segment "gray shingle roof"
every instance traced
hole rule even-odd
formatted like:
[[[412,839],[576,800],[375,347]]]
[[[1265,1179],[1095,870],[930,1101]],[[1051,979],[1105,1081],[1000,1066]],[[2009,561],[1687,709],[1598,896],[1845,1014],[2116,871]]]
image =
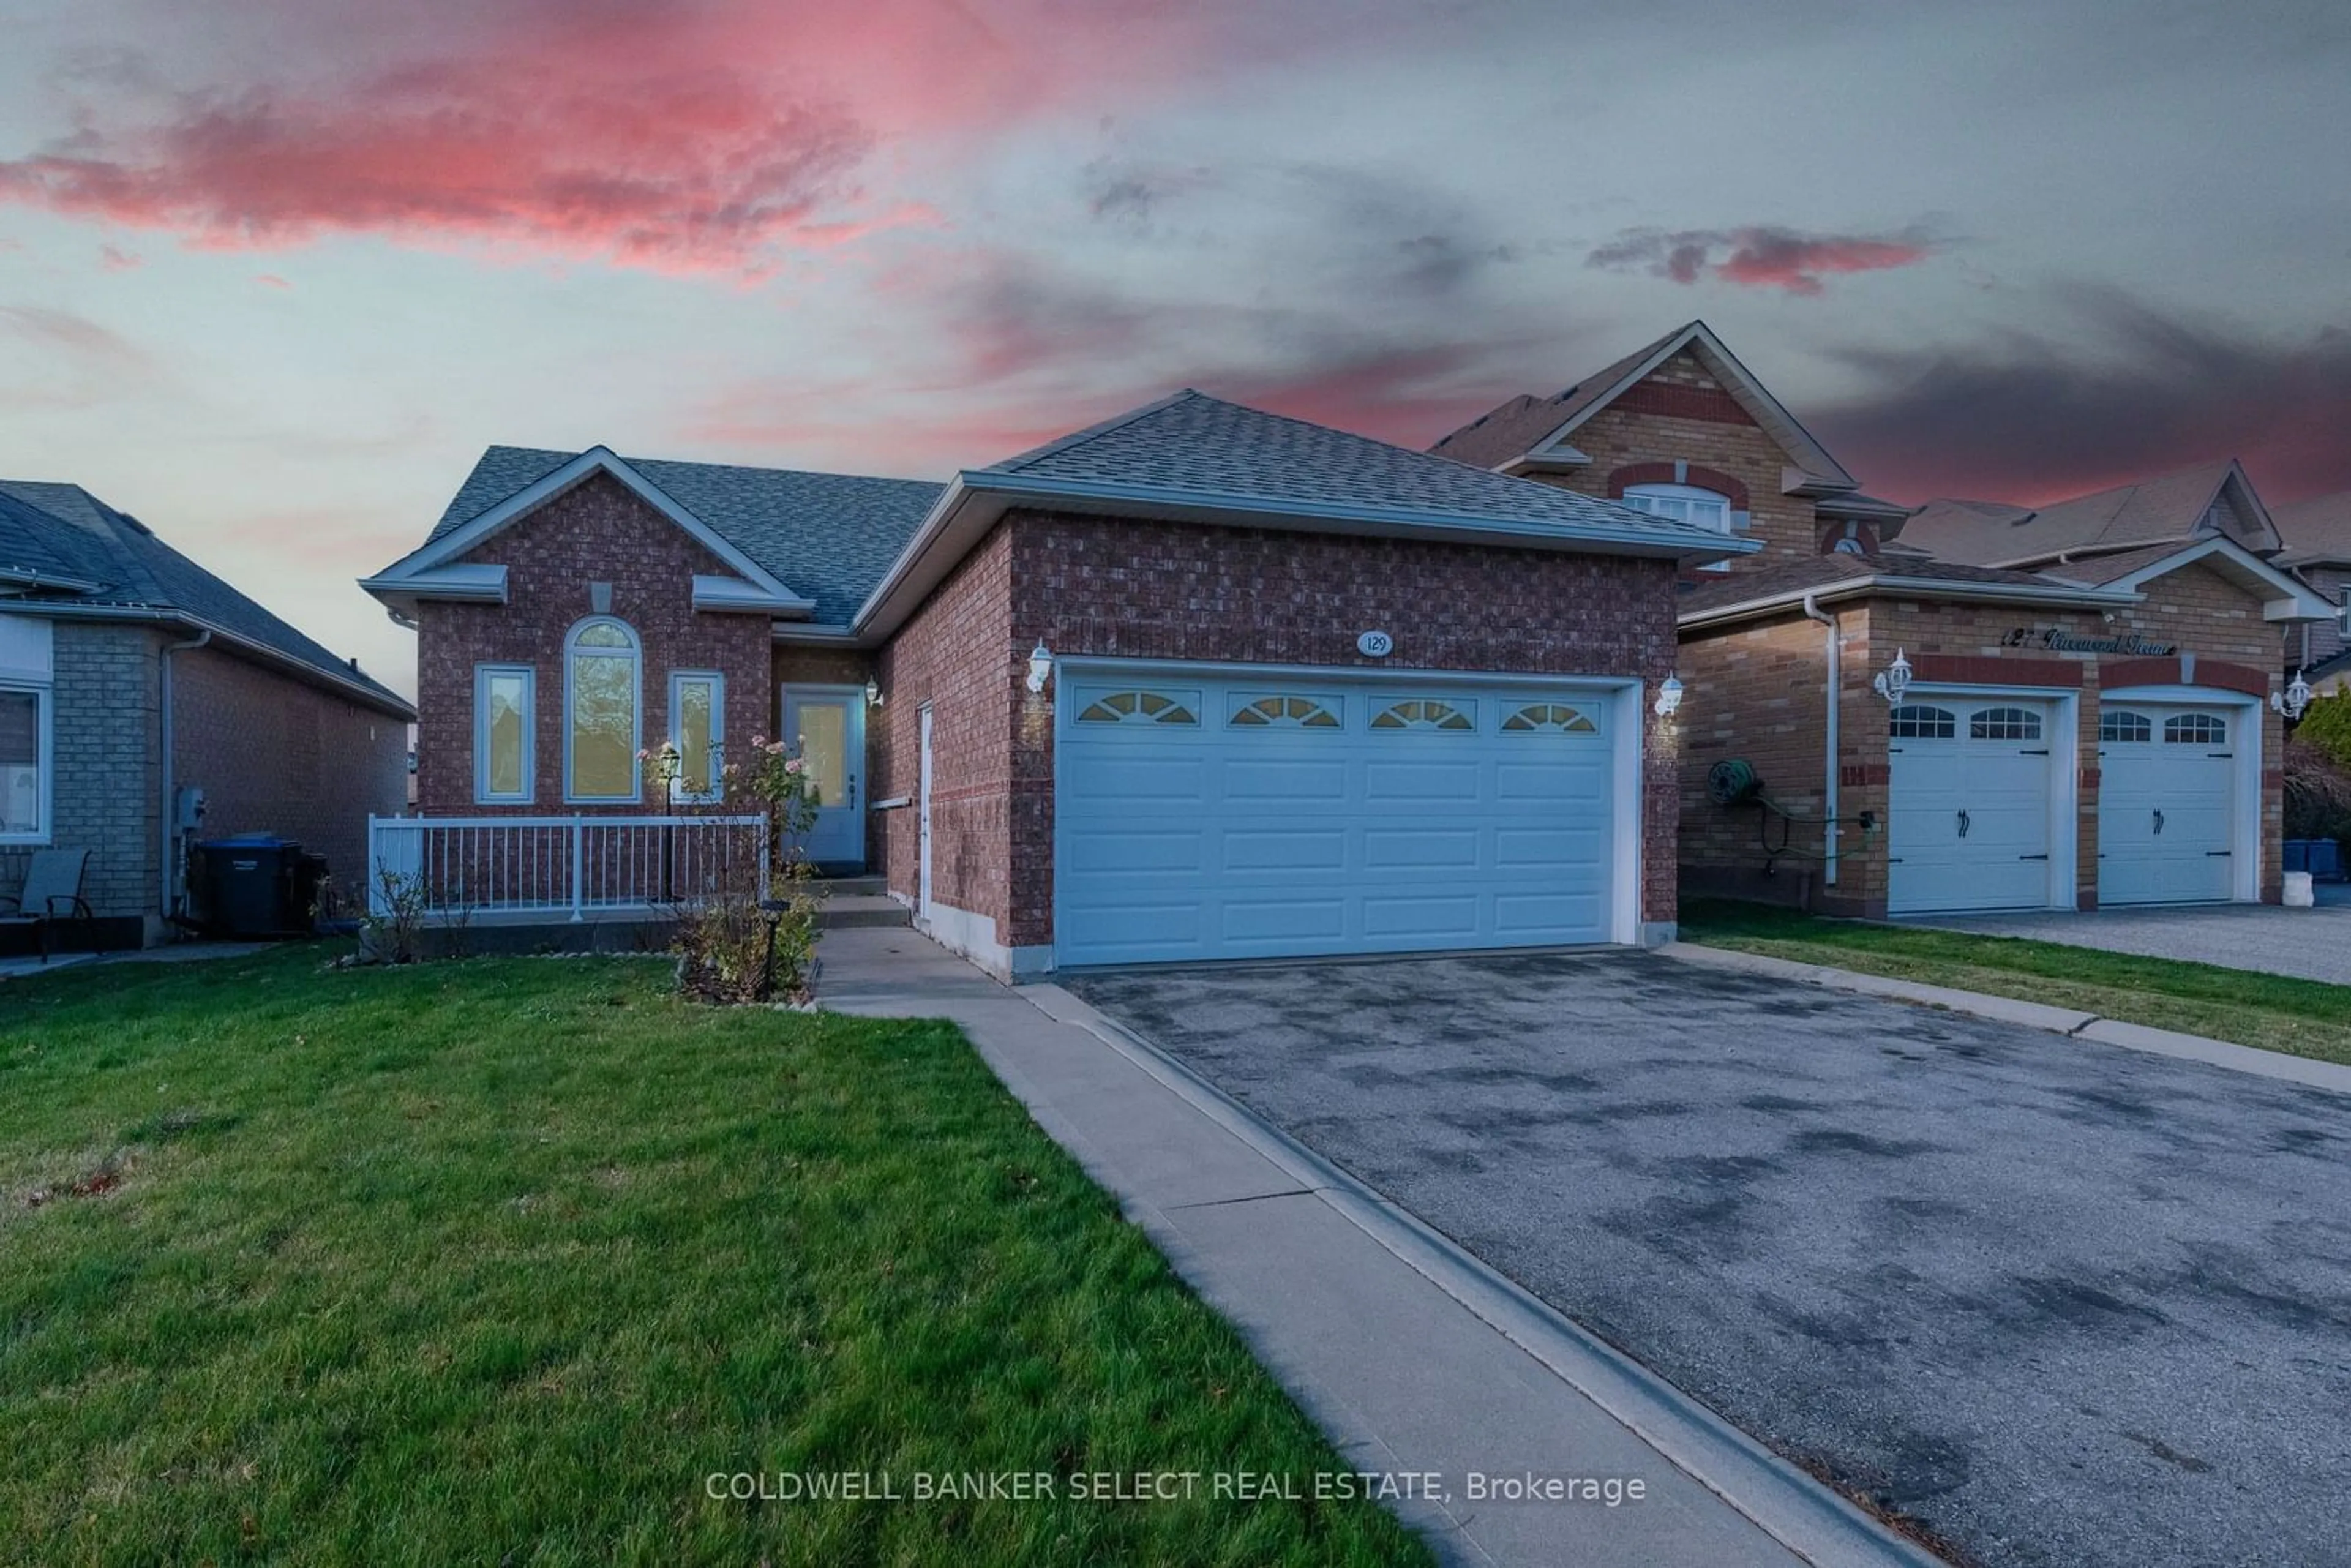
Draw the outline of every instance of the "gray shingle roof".
[[[64,574],[99,584],[93,592],[47,589],[17,597],[12,602],[30,607],[48,603],[85,610],[121,609],[175,612],[233,634],[343,684],[360,686],[399,711],[413,712],[406,700],[161,540],[143,524],[99,500],[77,485],[0,479],[0,557],[8,554],[7,543],[17,536],[72,569]]]
[[[1122,490],[1360,511],[1368,517],[1405,511],[1472,523],[1652,535],[1662,544],[1719,545],[1721,535],[1573,492],[1186,391],[1002,462],[983,472]]]
[[[2050,560],[2067,553],[2123,549],[2192,540],[2234,465],[2225,458],[2032,508],[1980,501],[1936,500],[1914,515],[1903,529],[1905,539],[1944,559],[1974,562]],[[2260,551],[2262,540],[2241,538],[2237,541]]]
[[[819,624],[845,624],[911,537],[945,486],[928,482],[630,457],[623,461],[775,577],[816,602],[811,619]],[[580,455],[575,453],[493,445],[485,452],[428,538],[435,540]]]
[[[2351,490],[2273,507],[2271,516],[2286,547],[2279,560],[2285,564],[2351,562]]]
[[[1430,448],[1430,452],[1489,468],[1513,462],[1537,448],[1555,431],[1615,386],[1626,374],[1689,329],[1687,325],[1674,329],[1547,399],[1523,393],[1440,440]]]

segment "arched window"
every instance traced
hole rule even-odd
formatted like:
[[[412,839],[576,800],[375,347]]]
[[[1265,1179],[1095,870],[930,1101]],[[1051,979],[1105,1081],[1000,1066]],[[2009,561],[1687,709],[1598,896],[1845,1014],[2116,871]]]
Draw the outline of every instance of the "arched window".
[[[1374,731],[1419,730],[1473,734],[1476,728],[1474,706],[1432,699],[1405,699],[1390,705],[1373,716],[1369,727]]]
[[[1197,693],[1144,690],[1126,690],[1105,693],[1091,701],[1077,716],[1078,722],[1091,724],[1158,725],[1185,727],[1196,726]]]
[[[1233,711],[1228,722],[1233,727],[1304,729],[1340,729],[1342,721],[1336,710],[1337,699],[1325,700],[1310,696],[1283,695],[1267,696],[1245,702]]]
[[[2164,724],[2164,741],[2170,744],[2221,745],[2227,741],[2227,726],[2223,719],[2210,715],[2188,714],[2168,717]]]
[[[1732,531],[1732,509],[1729,497],[1719,492],[1688,485],[1656,484],[1627,486],[1621,499],[1624,505],[1643,512],[1729,534]],[[1728,571],[1729,561],[1713,563],[1702,569],[1710,571]]]
[[[637,801],[641,793],[637,753],[641,747],[641,648],[636,635],[622,621],[600,616],[578,623],[566,638],[565,783],[567,800],[577,802]]]
[[[2043,736],[2043,723],[2039,714],[2030,709],[2002,706],[1980,710],[1970,716],[1970,737],[1978,740],[2039,740]]]
[[[1520,707],[1507,716],[1499,728],[1503,735],[1563,734],[1597,734],[1598,729],[1592,717],[1581,709],[1567,705],[1552,703],[1537,703]]]
[[[2152,739],[2152,724],[2147,715],[2124,709],[2102,711],[2100,724],[2100,740],[2104,743],[2144,743]]]
[[[1956,716],[1949,710],[1928,705],[1909,705],[1895,708],[1890,715],[1889,734],[1893,738],[1953,738],[1956,734]]]

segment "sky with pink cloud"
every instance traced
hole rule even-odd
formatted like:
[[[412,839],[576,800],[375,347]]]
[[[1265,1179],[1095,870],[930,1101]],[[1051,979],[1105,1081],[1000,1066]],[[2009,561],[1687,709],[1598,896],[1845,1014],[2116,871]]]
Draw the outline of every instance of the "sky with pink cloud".
[[[2048,498],[2215,455],[2239,455],[2273,501],[2351,486],[2351,208],[2339,199],[2341,126],[2351,119],[2351,12],[2339,5],[2052,0],[1982,5],[1382,0],[866,0],[854,7],[807,0],[14,0],[0,62],[0,476],[78,481],[403,690],[413,685],[411,640],[350,584],[419,540],[484,444],[499,443],[938,478],[1185,385],[1419,446],[1517,392],[1551,392],[1685,319],[1702,315],[1876,494]]]

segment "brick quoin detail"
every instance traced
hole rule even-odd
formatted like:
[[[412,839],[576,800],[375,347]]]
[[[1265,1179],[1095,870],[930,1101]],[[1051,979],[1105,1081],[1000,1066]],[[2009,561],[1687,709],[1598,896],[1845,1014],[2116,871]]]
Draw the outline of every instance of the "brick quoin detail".
[[[1678,483],[1715,491],[1728,497],[1734,510],[1749,510],[1750,496],[1747,485],[1736,476],[1713,468],[1693,464],[1667,462],[1647,462],[1619,466],[1607,476],[1606,486],[1609,499],[1622,499],[1628,488],[1635,486]]]

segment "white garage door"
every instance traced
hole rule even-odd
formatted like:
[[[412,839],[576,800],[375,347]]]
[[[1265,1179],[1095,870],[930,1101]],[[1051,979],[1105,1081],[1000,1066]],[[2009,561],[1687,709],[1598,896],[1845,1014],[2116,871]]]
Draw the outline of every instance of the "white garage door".
[[[2048,705],[2004,698],[1959,701],[1937,698],[1896,708],[1891,716],[1888,839],[1890,913],[1912,913],[2046,906],[2050,902],[2051,713]]]
[[[2102,710],[2100,722],[2099,896],[2101,904],[2226,901],[2234,894],[2235,725],[2239,717],[2228,709],[2120,703]]]
[[[1612,937],[1613,703],[1593,691],[1326,680],[1186,676],[1070,680],[1057,696],[1056,961],[1070,965],[1601,943]]]

